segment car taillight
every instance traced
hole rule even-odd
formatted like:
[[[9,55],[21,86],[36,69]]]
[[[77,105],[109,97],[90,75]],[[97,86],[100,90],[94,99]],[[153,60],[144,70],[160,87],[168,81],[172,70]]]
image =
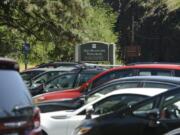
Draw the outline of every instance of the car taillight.
[[[34,107],[34,111],[33,118],[34,128],[39,128],[40,126],[40,110],[37,106],[35,109]]]

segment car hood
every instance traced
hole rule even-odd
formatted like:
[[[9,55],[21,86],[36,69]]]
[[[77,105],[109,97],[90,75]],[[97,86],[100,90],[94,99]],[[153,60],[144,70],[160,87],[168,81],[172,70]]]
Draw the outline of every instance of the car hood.
[[[36,96],[32,97],[34,98],[42,96],[46,96],[53,95],[61,94],[74,92],[75,93],[79,93],[79,88],[74,89],[62,90],[59,90],[51,92],[40,94]]]

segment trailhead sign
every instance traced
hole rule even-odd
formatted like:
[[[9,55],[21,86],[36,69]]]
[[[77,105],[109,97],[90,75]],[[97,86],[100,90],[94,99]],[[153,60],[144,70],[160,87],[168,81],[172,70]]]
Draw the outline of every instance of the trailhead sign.
[[[105,61],[109,61],[111,62],[114,55],[115,58],[115,46],[116,45],[102,42],[89,42],[84,44],[78,45],[76,46],[76,50],[75,55],[76,61],[81,62],[94,62]]]

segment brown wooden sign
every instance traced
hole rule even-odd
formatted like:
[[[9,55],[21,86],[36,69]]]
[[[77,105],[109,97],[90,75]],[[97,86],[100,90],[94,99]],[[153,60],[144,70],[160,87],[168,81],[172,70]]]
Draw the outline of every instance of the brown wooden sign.
[[[140,56],[141,50],[140,46],[134,45],[130,45],[132,46],[128,46],[125,48],[126,56],[127,57],[136,57]]]

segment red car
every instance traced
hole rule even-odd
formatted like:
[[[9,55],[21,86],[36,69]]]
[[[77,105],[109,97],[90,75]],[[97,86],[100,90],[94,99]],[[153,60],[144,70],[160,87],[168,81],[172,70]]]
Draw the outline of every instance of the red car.
[[[151,63],[153,64],[134,64],[125,66],[115,67],[117,68],[112,68],[101,73],[92,78],[82,85],[81,87],[69,90],[62,91],[58,91],[47,93],[33,97],[34,101],[34,103],[46,102],[46,101],[70,99],[78,97],[83,94],[83,92],[91,90],[96,87],[97,87],[105,82],[110,81],[110,80],[124,77],[131,76],[173,76],[180,77],[180,65],[176,64],[155,64]]]

